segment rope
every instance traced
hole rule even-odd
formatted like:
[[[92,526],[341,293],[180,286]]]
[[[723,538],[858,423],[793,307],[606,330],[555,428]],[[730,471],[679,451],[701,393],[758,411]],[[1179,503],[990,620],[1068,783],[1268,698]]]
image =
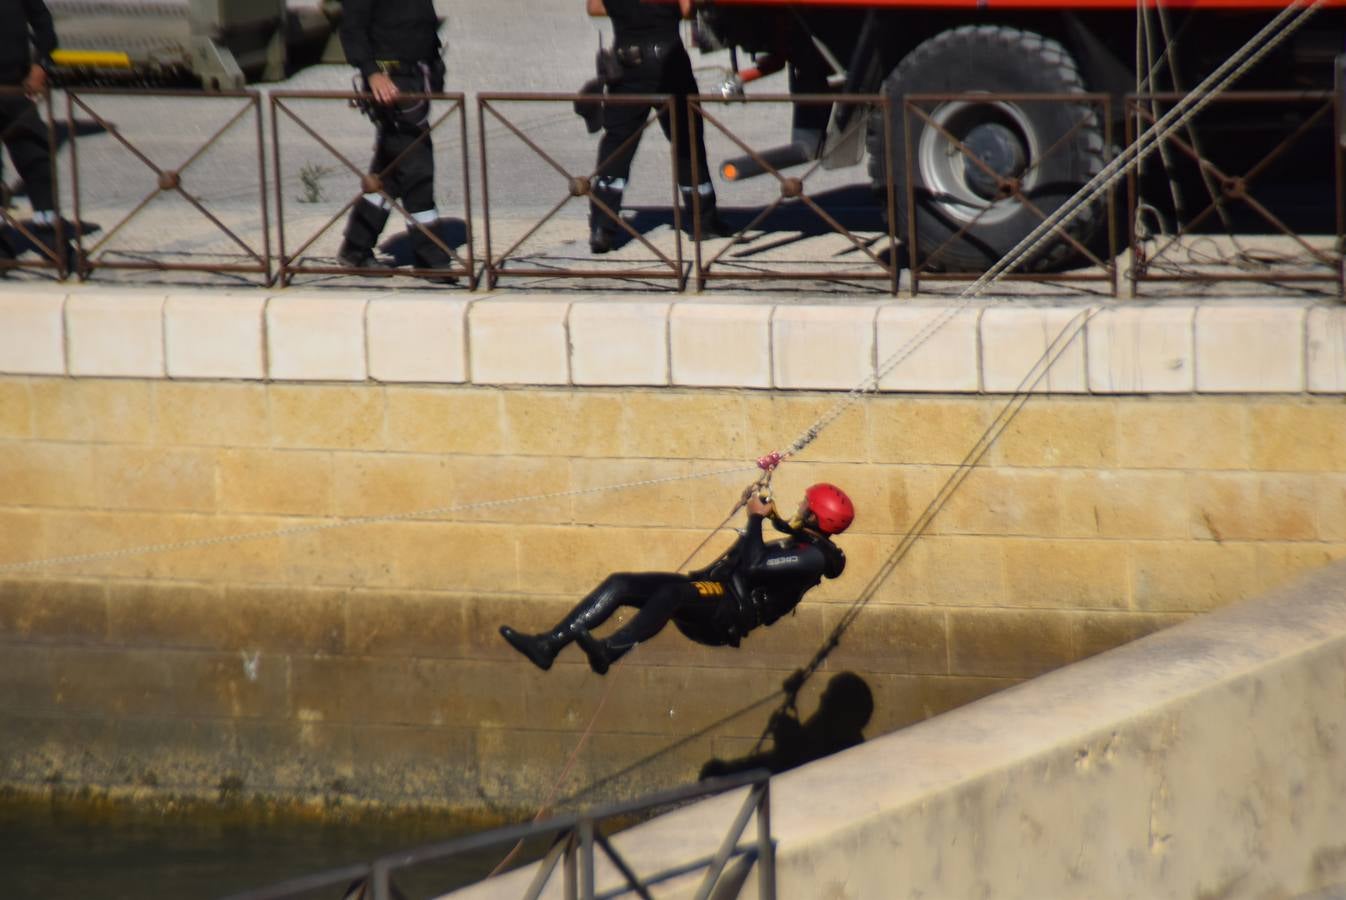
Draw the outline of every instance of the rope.
[[[127,557],[202,548],[253,540],[294,536],[381,523],[405,521],[523,503],[540,502],[650,486],[736,474],[746,471],[745,466],[739,465],[731,468],[605,485],[589,488],[526,495],[510,498],[442,506],[423,510],[301,525],[278,529],[154,544],[13,563],[0,564],[0,574],[50,567],[111,560]]]

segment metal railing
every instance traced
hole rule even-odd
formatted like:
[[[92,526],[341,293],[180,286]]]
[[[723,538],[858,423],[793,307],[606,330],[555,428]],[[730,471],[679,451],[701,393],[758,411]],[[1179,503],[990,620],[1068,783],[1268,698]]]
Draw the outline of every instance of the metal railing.
[[[1338,296],[1346,296],[1346,275],[1343,270],[1342,236],[1346,229],[1342,148],[1336,137],[1343,127],[1339,96],[1334,92],[1245,91],[1220,94],[1188,126],[1169,135],[1160,148],[1163,168],[1183,166],[1199,175],[1207,192],[1200,210],[1191,215],[1175,209],[1176,227],[1148,237],[1137,232],[1137,213],[1142,210],[1141,183],[1134,169],[1128,176],[1129,236],[1133,260],[1130,275],[1138,295],[1142,284],[1161,282],[1210,284],[1222,282],[1291,283],[1317,282],[1335,284]],[[1257,181],[1278,165],[1321,165],[1330,153],[1334,221],[1316,245],[1300,228],[1292,227],[1256,195]],[[1139,140],[1165,111],[1183,99],[1183,93],[1158,93],[1126,97],[1127,142]],[[1264,143],[1256,144],[1256,129],[1243,127],[1235,149],[1219,134],[1203,133],[1203,126],[1218,109],[1227,113],[1234,106],[1246,120],[1260,113],[1283,126],[1264,136]],[[1251,247],[1246,228],[1234,228],[1233,218],[1242,212],[1291,250]],[[1234,172],[1216,158],[1229,158],[1231,148],[1245,156],[1243,172]],[[1203,228],[1218,219],[1230,246],[1224,249]],[[1331,123],[1331,148],[1307,147],[1311,134],[1326,140]],[[1284,123],[1298,121],[1294,129],[1285,129]],[[1195,242],[1205,242],[1207,249],[1194,248]],[[1290,161],[1293,153],[1301,153],[1300,160]]]
[[[1110,98],[1092,94],[910,94],[903,99],[901,121],[883,96],[845,95],[688,98],[691,154],[700,154],[698,135],[732,145],[761,172],[762,200],[723,243],[701,233],[701,195],[693,191],[690,211],[678,201],[676,158],[668,153],[669,234],[653,235],[593,194],[593,141],[556,142],[547,127],[583,128],[568,107],[593,95],[485,92],[476,99],[487,287],[506,277],[664,280],[676,291],[717,280],[877,279],[895,291],[905,262],[912,296],[927,282],[973,277],[940,266],[941,254],[953,243],[975,244],[975,230],[998,207],[1010,204],[1037,223],[1074,182],[1039,176],[1039,168],[1070,152],[1082,128],[1103,135],[1103,160],[1114,151]],[[448,272],[401,268],[352,271],[321,255],[319,243],[363,193],[382,192],[395,212],[402,208],[352,153],[350,141],[368,132],[315,128],[295,105],[305,100],[350,103],[352,92],[277,92],[272,94],[269,163],[259,93],[86,89],[65,92],[73,228],[58,208],[53,230],[38,228],[0,207],[0,220],[30,253],[0,264],[91,277],[104,268],[251,275],[267,284],[306,274],[452,274],[477,287],[466,106],[463,94],[425,95],[440,102],[431,130],[442,129],[457,146],[454,163],[461,173],[462,243],[423,223],[414,223],[455,262]],[[1106,283],[1115,295],[1124,276],[1135,293],[1156,282],[1323,283],[1345,296],[1346,181],[1340,144],[1319,153],[1321,135],[1346,127],[1335,92],[1232,92],[1215,99],[1188,127],[1169,136],[1148,166],[1184,166],[1206,185],[1194,214],[1175,209],[1172,228],[1136,229],[1165,204],[1168,190],[1129,174],[1124,202],[1110,191],[1096,202],[1091,236],[1064,230],[1056,235],[1057,259],[1074,256],[1067,272],[1016,271],[1007,280]],[[753,146],[727,120],[725,104],[831,104],[883,128],[883,153],[885,232],[858,229],[817,197],[809,182],[828,159],[780,159]],[[939,110],[968,102],[1062,106],[1072,118],[1045,147],[1036,147],[1025,170],[1008,177],[980,158]],[[302,139],[317,149],[352,189],[349,201],[334,203],[325,222],[297,239],[285,164],[293,164]],[[917,130],[964,175],[990,186],[992,200],[971,204],[933,236],[920,233],[933,220],[920,211],[940,199],[918,184]],[[1318,160],[1326,181],[1331,152],[1332,203],[1314,202],[1323,226],[1312,233],[1277,212],[1279,197],[1264,203],[1261,184],[1298,154]],[[746,234],[786,207],[843,240],[848,268],[779,253],[795,236],[747,247]],[[1200,140],[1207,118],[1233,105],[1282,112],[1279,132],[1270,116],[1266,147],[1244,147],[1247,164],[1222,163],[1227,146]],[[581,226],[558,215],[573,200],[593,205],[630,246],[602,260],[565,256]],[[536,200],[538,179],[500,178],[491,166],[507,140],[519,141],[545,181],[554,175],[556,195],[538,202],[541,218],[520,224],[517,212]],[[1183,94],[1130,95],[1122,112],[1128,142],[1137,140]],[[678,121],[668,95],[603,97],[602,103],[651,105],[667,118],[675,140]],[[48,94],[44,127],[55,174],[60,126]],[[109,140],[90,147],[78,138],[77,117],[90,118]],[[564,113],[545,121],[511,118],[520,106]],[[172,118],[140,116],[142,101],[174,107]],[[273,252],[267,182],[274,184],[278,254]],[[694,251],[687,260],[683,245],[684,223],[689,225]],[[1279,249],[1248,249],[1270,234]],[[659,118],[651,115],[630,141],[637,141]],[[501,198],[513,198],[509,222],[501,212]],[[1220,234],[1236,212],[1243,227]],[[141,118],[170,125],[147,132]],[[906,254],[896,234],[904,221]],[[109,215],[107,228],[88,220]],[[722,199],[739,189],[725,182]],[[138,246],[131,232],[149,234]]]
[[[652,107],[656,114],[648,117],[638,130],[596,166],[587,161],[579,167],[559,160],[555,151],[544,147],[534,132],[540,129],[519,124],[507,112],[509,105],[542,106],[595,102],[593,95],[544,93],[483,93],[478,95],[478,131],[485,230],[486,284],[493,288],[502,276],[523,276],[537,278],[646,278],[671,279],[680,291],[686,283],[682,246],[682,222],[676,190],[676,160],[670,152],[670,182],[674,237],[672,254],[657,246],[593,191],[594,180],[606,164],[642,138],[656,121],[667,119],[670,145],[678,140],[676,116],[672,115],[674,99],[667,95],[608,95],[601,102],[606,105]],[[500,230],[499,217],[493,214],[491,187],[488,120],[516,138],[555,174],[555,201],[539,219],[534,220],[498,254],[494,249]],[[520,251],[573,200],[592,204],[603,218],[612,223],[617,233],[641,245],[653,258],[630,265],[624,257],[617,265],[573,264],[566,259],[523,256]],[[576,126],[578,122],[567,107],[566,120]],[[593,149],[586,150],[586,160],[593,160]]]
[[[141,199],[90,244],[85,244],[85,227],[77,227],[78,274],[84,279],[100,268],[260,275],[266,285],[272,281],[269,224],[260,98],[256,92],[83,88],[66,92],[66,115],[73,136],[77,109],[91,117],[129,156],[143,165],[142,181],[129,182],[124,170],[88,172],[76,140],[71,140],[71,173],[75,222],[84,222],[89,196],[84,183],[93,177],[112,188],[145,191]],[[208,153],[221,147],[224,136],[237,128],[250,117],[253,131],[249,144],[255,145],[256,179],[243,175],[243,190],[257,190],[258,206],[246,216],[260,231],[260,239],[245,237],[224,222],[221,213],[206,197],[210,192],[219,190],[221,167],[198,165]],[[168,197],[179,197],[210,226],[206,233],[224,237],[231,253],[221,251],[193,254],[212,258],[180,258],[182,254],[165,250],[166,237],[180,240],[182,223],[175,220],[166,231],[163,222],[148,226],[155,231],[156,246],[120,246],[113,241],[134,222],[143,223],[153,202]],[[179,115],[221,112],[201,127],[214,130],[203,140],[185,139],[192,123],[175,118],[170,139],[160,135],[150,147],[151,139],[108,118],[107,110],[94,107],[119,99],[160,100],[176,106]],[[238,174],[232,164],[222,170]]]
[[[705,95],[688,98],[694,171],[699,153],[696,130],[702,122],[706,135],[719,134],[733,144],[757,170],[775,182],[776,196],[752,214],[750,220],[711,254],[706,243],[714,237],[702,233],[701,196],[694,194],[695,288],[702,289],[707,281],[718,279],[792,280],[878,280],[888,282],[891,293],[897,293],[900,270],[894,229],[895,205],[890,155],[884,158],[884,227],[878,234],[887,241],[878,253],[873,248],[876,239],[859,235],[824,206],[809,188],[809,179],[828,167],[831,157],[854,149],[853,143],[863,140],[873,110],[877,112],[883,147],[891,146],[890,100],[882,95],[760,95],[732,98]],[[836,107],[832,115],[847,117],[842,139],[813,159],[791,159],[789,165],[806,165],[802,173],[786,175],[767,152],[750,146],[740,133],[727,124],[721,111],[711,112],[712,106],[786,104],[798,106]],[[844,253],[855,254],[858,264],[849,266],[800,266],[798,260],[782,263],[766,259],[763,250],[745,248],[746,236],[784,207],[799,207],[811,222],[821,222],[825,233],[845,238]]]
[[[285,91],[270,94],[273,165],[277,209],[278,279],[285,286],[297,275],[426,276],[449,276],[465,279],[469,288],[475,287],[476,275],[473,254],[473,239],[465,99],[463,93],[401,93],[403,101],[428,100],[438,112],[429,122],[428,127],[381,170],[370,173],[365,165],[355,162],[298,107],[308,101],[338,101],[348,107],[361,95],[351,91]],[[311,252],[366,194],[379,194],[393,214],[401,215],[410,225],[453,261],[453,265],[442,270],[412,267],[371,267],[354,269],[340,265],[333,257],[313,257]],[[434,225],[414,220],[399,198],[392,195],[386,187],[396,168],[414,148],[425,143],[434,146],[433,137],[450,121],[457,120],[456,161],[459,170],[465,238],[460,252]],[[287,243],[287,219],[284,202],[286,174],[283,146],[296,141],[282,138],[282,124],[294,125],[322,150],[324,158],[337,162],[340,176],[353,188],[343,205],[316,229],[308,229],[293,248]],[[309,160],[308,179],[324,179],[333,172]],[[372,127],[361,132],[373,135]]]
[[[760,770],[708,780],[635,800],[521,825],[513,826],[384,855],[369,863],[345,866],[228,896],[227,900],[279,900],[329,888],[340,888],[359,900],[392,900],[397,890],[392,876],[400,870],[543,836],[553,836],[552,846],[536,865],[536,872],[521,896],[529,900],[537,898],[561,866],[565,900],[596,900],[596,850],[601,850],[621,877],[625,889],[649,900],[651,885],[701,869],[706,871],[694,896],[699,900],[707,900],[725,876],[730,862],[738,856],[758,869],[758,900],[774,900],[776,893],[775,852],[770,830],[769,771]],[[714,854],[689,861],[672,869],[640,877],[599,829],[603,821],[627,819],[650,810],[679,805],[748,786],[747,796]],[[756,819],[756,839],[746,845],[740,841],[751,820]]]

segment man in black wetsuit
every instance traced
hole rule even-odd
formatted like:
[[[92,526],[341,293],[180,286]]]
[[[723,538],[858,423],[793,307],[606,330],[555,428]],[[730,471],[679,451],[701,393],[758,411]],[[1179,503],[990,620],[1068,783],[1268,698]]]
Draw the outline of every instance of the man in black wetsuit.
[[[22,88],[24,93],[6,93],[0,96],[0,136],[23,181],[33,212],[32,220],[40,240],[54,248],[56,218],[48,132],[32,99],[47,91],[47,70],[57,43],[52,18],[43,0],[0,0],[0,85],[9,88]],[[0,235],[0,261],[12,259],[15,252]],[[0,185],[4,176],[0,170]],[[0,277],[6,273],[0,268]]]
[[[530,636],[503,625],[499,630],[507,642],[541,668],[549,669],[560,650],[572,641],[579,643],[595,673],[604,674],[611,664],[640,642],[654,637],[670,620],[691,640],[711,646],[737,646],[752,628],[771,624],[796,607],[807,591],[825,578],[838,578],[845,566],[844,554],[830,539],[848,528],[855,514],[851,500],[835,485],[820,483],[808,488],[794,521],[786,523],[777,516],[773,504],[753,491],[746,497],[747,525],[737,543],[708,567],[685,575],[673,573],[618,573],[609,576],[550,631]],[[636,608],[636,616],[604,640],[590,633],[623,606]],[[763,542],[762,522],[767,516],[788,538],[771,543]]]
[[[342,6],[341,42],[348,62],[357,68],[374,103],[370,111],[378,130],[370,175],[382,175],[382,189],[398,200],[411,218],[408,223],[416,267],[430,269],[450,268],[452,259],[427,233],[439,219],[434,196],[434,161],[429,125],[429,100],[403,98],[403,93],[430,93],[443,91],[445,70],[440,51],[437,19],[432,0],[345,0]],[[351,211],[337,261],[347,268],[377,268],[374,247],[391,211],[390,203],[372,184]],[[432,279],[450,284],[454,279],[444,274]],[[383,172],[400,156],[400,161],[389,172]]]
[[[718,216],[714,191],[707,164],[701,122],[697,122],[697,167],[693,178],[686,96],[699,93],[689,59],[678,32],[680,19],[692,16],[692,0],[585,0],[589,15],[609,15],[614,33],[612,50],[621,74],[607,85],[610,94],[673,94],[676,138],[673,150],[677,163],[677,182],[684,212],[691,216],[693,191],[700,195],[701,229],[703,236],[725,236],[731,233]],[[603,133],[598,150],[598,172],[591,189],[594,197],[611,211],[611,215],[591,199],[589,219],[591,253],[605,253],[612,249],[620,227],[612,216],[620,212],[623,194],[640,138],[635,136],[643,127],[651,107],[644,104],[604,104]],[[673,139],[667,114],[660,113],[660,124],[666,137]]]

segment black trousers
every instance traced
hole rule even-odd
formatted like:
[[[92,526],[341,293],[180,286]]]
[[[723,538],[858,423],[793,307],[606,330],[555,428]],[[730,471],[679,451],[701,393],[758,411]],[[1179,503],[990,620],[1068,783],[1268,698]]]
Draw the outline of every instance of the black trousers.
[[[653,638],[672,620],[686,636],[701,643],[719,646],[730,642],[730,636],[724,633],[722,605],[728,597],[725,587],[717,583],[697,582],[686,576],[673,573],[654,572],[650,573],[617,573],[610,575],[581,601],[558,629],[566,630],[575,625],[591,630],[606,621],[621,607],[635,608],[637,612],[631,619],[605,640],[614,658],[639,643]]]
[[[54,210],[54,198],[48,130],[40,116],[36,105],[30,98],[16,94],[0,94],[0,136],[22,178],[32,207],[35,212]]]
[[[660,109],[659,122],[666,138],[672,140],[679,186],[687,189],[710,181],[701,122],[697,122],[697,167],[693,174],[686,96],[699,93],[689,58],[682,44],[678,41],[662,56],[643,51],[638,65],[623,65],[621,81],[609,87],[609,93],[618,96],[625,94],[669,94],[674,96],[674,121],[672,130],[667,112]],[[599,178],[609,182],[627,180],[640,138],[625,143],[642,128],[652,107],[644,104],[606,103],[604,107],[604,131],[598,148]]]
[[[432,140],[429,130],[429,102],[422,100],[399,100],[397,110],[390,110],[378,127],[374,152],[370,167],[370,173],[380,174],[405,152],[396,165],[384,175],[384,190],[399,201],[409,213],[425,212],[434,208],[434,161]],[[425,93],[429,85],[420,73],[399,73],[390,76],[400,92]]]

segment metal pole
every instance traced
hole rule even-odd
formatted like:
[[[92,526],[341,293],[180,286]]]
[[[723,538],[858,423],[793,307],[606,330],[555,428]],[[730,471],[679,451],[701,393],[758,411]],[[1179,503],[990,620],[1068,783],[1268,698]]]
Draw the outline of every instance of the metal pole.
[[[372,900],[391,900],[389,888],[389,871],[386,861],[377,861],[373,864],[370,882],[372,886]]]
[[[487,136],[485,124],[485,111],[488,101],[478,96],[477,103],[478,138],[479,146],[479,163],[481,175],[481,189],[483,214],[486,290],[494,289],[497,280],[493,261],[491,239],[491,214],[489,184],[489,168],[487,160]]]
[[[593,818],[585,817],[579,824],[580,846],[580,897],[584,900],[594,900],[595,895],[594,850],[594,834],[595,824]]]
[[[277,111],[281,99],[273,95],[270,99],[271,127],[271,135],[273,155],[273,175],[275,179],[277,239],[278,241],[278,254],[276,279],[282,287],[289,285],[290,275],[285,240],[285,217],[283,209],[283,191],[281,161],[281,144]]]
[[[71,138],[69,142],[71,161],[71,174],[73,217],[76,227],[75,239],[76,253],[78,260],[78,277],[81,282],[86,280],[87,269],[84,264],[84,251],[81,209],[81,195],[77,146],[79,141],[75,139],[74,98],[73,92],[67,88],[66,97],[67,124],[70,129]]]
[[[695,896],[696,900],[708,900],[726,865],[738,845],[738,841],[756,807],[761,790],[761,786],[752,786],[749,794],[724,839],[720,847],[708,865],[706,875],[698,889]]]
[[[770,813],[770,780],[761,785],[757,811],[759,887],[759,900],[776,900],[776,872],[774,846],[771,836]]]
[[[563,892],[565,900],[577,900],[578,896],[577,887],[576,855],[577,845],[577,834],[572,830],[567,838],[564,866],[564,888]]]

